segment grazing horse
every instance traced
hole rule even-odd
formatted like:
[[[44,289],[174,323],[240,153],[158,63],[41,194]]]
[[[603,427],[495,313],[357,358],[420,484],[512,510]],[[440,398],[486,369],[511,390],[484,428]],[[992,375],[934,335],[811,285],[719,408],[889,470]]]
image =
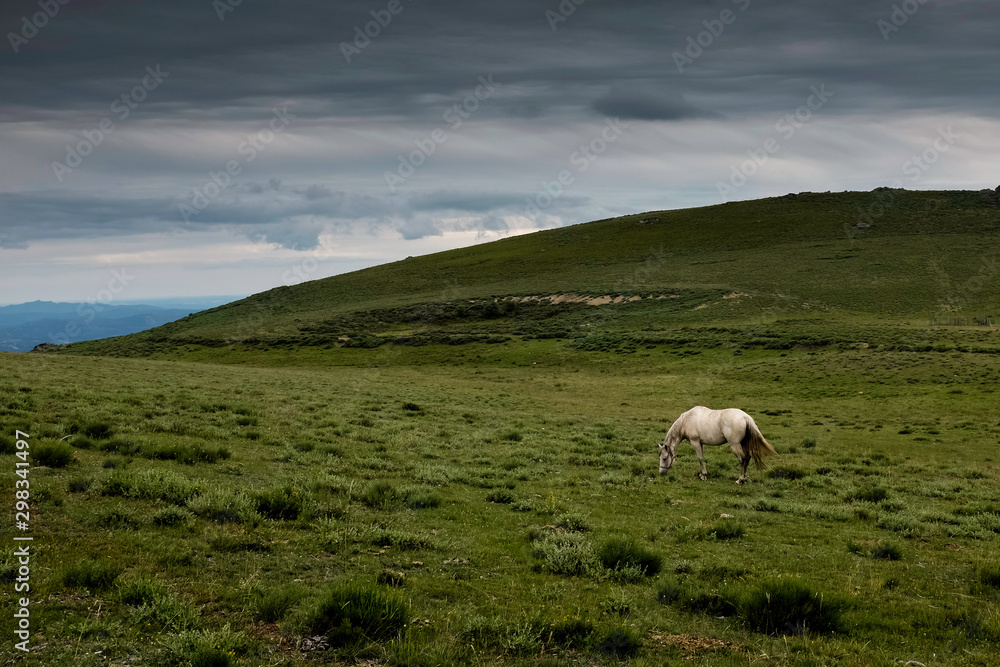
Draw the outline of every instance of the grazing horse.
[[[676,448],[683,439],[688,439],[697,454],[701,467],[698,479],[707,480],[707,470],[704,458],[703,445],[720,445],[727,443],[741,464],[741,473],[736,483],[741,484],[747,481],[747,466],[752,458],[758,468],[764,468],[763,458],[777,453],[763,436],[751,416],[738,409],[712,410],[702,406],[697,406],[680,415],[667,432],[663,443],[659,445],[659,471],[661,475],[668,473],[674,463]]]

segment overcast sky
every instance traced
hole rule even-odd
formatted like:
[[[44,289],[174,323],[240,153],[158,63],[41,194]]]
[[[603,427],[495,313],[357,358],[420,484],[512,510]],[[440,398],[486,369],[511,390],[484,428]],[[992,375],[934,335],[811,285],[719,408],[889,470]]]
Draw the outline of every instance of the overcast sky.
[[[978,189],[1000,185],[1000,39],[1000,3],[974,0],[798,1],[727,0],[682,2],[569,0],[483,2],[448,0],[4,0],[0,16],[0,304],[34,300],[81,301],[112,293],[119,300],[254,292],[416,255],[540,229],[649,210],[682,208],[803,191],[867,190],[893,184],[913,189]]]

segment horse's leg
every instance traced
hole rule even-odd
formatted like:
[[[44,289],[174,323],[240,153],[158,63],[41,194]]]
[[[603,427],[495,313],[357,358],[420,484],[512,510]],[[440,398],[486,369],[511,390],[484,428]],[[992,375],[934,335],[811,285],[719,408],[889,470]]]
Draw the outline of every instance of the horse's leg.
[[[689,440],[693,448],[694,448],[700,464],[700,472],[698,476],[700,480],[707,480],[707,471],[702,443],[696,439]]]
[[[736,481],[737,484],[743,484],[748,481],[747,474],[748,465],[751,459],[748,451],[744,451],[744,449],[738,440],[734,440],[729,443],[732,451],[740,463],[741,468],[741,472],[739,477]]]

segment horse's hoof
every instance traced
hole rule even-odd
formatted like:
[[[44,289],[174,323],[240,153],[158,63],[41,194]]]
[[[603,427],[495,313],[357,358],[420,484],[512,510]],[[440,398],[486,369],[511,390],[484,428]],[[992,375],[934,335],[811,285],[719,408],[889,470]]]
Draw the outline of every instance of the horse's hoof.
[[[708,478],[707,475],[703,474],[699,474],[698,477],[699,480],[703,481],[707,481]]]
[[[736,482],[737,485],[741,485],[746,483],[748,481],[745,479],[737,479]]]

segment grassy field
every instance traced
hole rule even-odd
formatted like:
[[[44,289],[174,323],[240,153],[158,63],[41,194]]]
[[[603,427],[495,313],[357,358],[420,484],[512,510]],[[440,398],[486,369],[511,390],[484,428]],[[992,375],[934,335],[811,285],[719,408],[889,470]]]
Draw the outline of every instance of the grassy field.
[[[1000,383],[999,199],[992,193],[879,191],[868,193],[813,193],[605,220],[418,258],[264,293],[134,336],[61,346],[53,352],[0,356],[0,455],[11,490],[19,482],[17,430],[30,434],[30,493],[17,498],[31,507],[31,654],[0,644],[4,664],[210,666],[324,664],[395,665],[696,665],[855,666],[1000,664],[1000,523],[997,388]],[[695,453],[683,444],[671,475],[657,476],[657,446],[674,417],[696,405],[745,408],[780,454],[741,487],[729,448],[708,448],[709,481],[698,481]],[[0,561],[5,636],[13,637],[20,565],[9,524]]]
[[[1000,368],[994,332],[884,323],[885,341],[863,345],[849,326],[832,321],[820,326],[766,325],[790,345],[727,344],[731,332],[703,329],[686,341],[581,341],[511,335],[507,341],[356,348],[182,348],[159,359],[115,359],[61,355],[0,355],[0,447],[8,488],[14,487],[15,429],[31,434],[32,654],[15,656],[11,613],[4,613],[4,665],[291,665],[295,664],[444,665],[898,665],[911,659],[927,665],[1000,664],[1000,519],[997,397]],[[780,456],[738,488],[736,461],[726,448],[706,448],[710,480],[698,482],[695,453],[684,443],[669,477],[656,476],[656,445],[675,416],[695,404],[741,407],[751,413]],[[17,567],[7,526],[0,572],[4,609],[13,609]],[[801,345],[805,331],[831,336],[824,344]]]

